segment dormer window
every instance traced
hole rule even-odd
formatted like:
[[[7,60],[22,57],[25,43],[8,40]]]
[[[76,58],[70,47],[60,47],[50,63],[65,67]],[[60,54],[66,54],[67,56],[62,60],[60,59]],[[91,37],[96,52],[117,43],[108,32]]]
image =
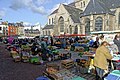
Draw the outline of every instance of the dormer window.
[[[83,3],[83,4],[85,8],[85,0]]]
[[[54,23],[54,19],[52,17],[52,25]]]
[[[81,3],[81,9],[82,7],[82,1]]]
[[[51,24],[51,19],[49,19],[49,24]]]

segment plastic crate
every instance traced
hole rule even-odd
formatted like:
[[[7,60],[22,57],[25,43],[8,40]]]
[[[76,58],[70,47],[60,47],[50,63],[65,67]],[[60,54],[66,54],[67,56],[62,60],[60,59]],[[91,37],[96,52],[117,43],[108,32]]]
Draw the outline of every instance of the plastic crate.
[[[70,80],[87,80],[81,77],[75,77]]]
[[[120,70],[116,70],[112,71],[107,77],[106,76],[104,80],[120,80]]]
[[[39,57],[31,57],[30,59],[30,63],[36,63],[40,62]]]
[[[37,78],[35,79],[37,80],[49,80],[49,78],[42,76]]]

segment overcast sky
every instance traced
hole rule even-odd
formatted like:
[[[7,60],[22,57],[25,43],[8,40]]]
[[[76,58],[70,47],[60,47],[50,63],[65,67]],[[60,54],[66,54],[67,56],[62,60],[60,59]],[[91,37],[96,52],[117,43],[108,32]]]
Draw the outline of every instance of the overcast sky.
[[[60,3],[64,3],[67,4],[72,2],[75,0],[0,0],[0,18],[2,18],[2,21],[15,22],[17,22],[22,21],[27,23],[34,24],[38,23],[39,22],[43,27],[47,22],[47,17],[51,12],[57,8]]]

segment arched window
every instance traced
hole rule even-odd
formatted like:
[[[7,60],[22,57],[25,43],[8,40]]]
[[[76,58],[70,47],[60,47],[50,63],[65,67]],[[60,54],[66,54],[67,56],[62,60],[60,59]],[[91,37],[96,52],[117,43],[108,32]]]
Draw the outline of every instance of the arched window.
[[[87,18],[85,20],[85,34],[90,34],[90,20],[91,19]]]
[[[44,31],[43,30],[43,35],[45,35]]]
[[[67,33],[69,33],[69,30],[67,28]]]
[[[85,1],[83,1],[84,6],[85,8]]]
[[[46,30],[46,34],[47,36],[47,32]]]
[[[59,21],[60,32],[64,32],[64,19],[65,18],[61,17],[60,16]]]
[[[97,17],[95,21],[95,31],[102,31],[103,20],[102,17]]]
[[[71,35],[72,33],[72,26],[70,24],[69,31]]]
[[[81,9],[82,7],[82,1],[81,3]]]
[[[50,35],[50,31],[48,31],[49,36]]]
[[[75,28],[74,34],[78,34],[78,27],[76,25]]]
[[[119,13],[119,18],[118,16],[119,23],[120,25],[120,11]]]

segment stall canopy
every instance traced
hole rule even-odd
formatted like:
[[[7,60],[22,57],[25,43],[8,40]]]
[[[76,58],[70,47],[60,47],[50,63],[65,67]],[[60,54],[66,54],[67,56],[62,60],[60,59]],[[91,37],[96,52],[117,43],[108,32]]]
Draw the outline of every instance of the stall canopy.
[[[113,31],[101,31],[91,32],[91,34],[111,34],[120,33],[120,30],[115,30]]]
[[[87,36],[84,34],[62,34],[58,36],[53,36],[57,38],[58,38],[71,37],[80,36],[78,37],[83,36]]]

